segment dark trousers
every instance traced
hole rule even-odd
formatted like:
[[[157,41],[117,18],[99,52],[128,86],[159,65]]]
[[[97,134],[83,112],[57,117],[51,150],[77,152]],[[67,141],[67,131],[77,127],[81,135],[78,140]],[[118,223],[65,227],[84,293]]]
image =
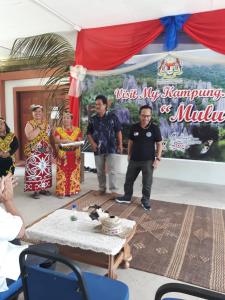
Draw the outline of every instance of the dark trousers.
[[[14,174],[15,168],[13,164],[13,161],[11,157],[5,158],[1,158],[0,156],[0,177],[5,176],[7,175],[9,171],[13,174]]]
[[[150,199],[151,190],[153,173],[153,161],[149,160],[150,161],[136,161],[130,160],[129,163],[127,170],[125,183],[124,186],[125,198],[129,200],[130,200],[133,194],[133,186],[136,179],[140,172],[142,171],[142,186],[143,184],[142,191],[142,197],[141,201],[144,203],[149,203]]]

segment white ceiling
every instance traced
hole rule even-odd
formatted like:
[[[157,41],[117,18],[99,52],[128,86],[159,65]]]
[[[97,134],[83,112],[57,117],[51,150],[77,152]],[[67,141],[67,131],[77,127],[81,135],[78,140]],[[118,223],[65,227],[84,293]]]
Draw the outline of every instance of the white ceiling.
[[[191,13],[205,11],[209,11],[214,9],[225,8],[225,0],[65,0],[61,1],[51,0],[42,0],[40,1],[33,1],[44,4],[49,7],[52,8],[66,18],[82,28],[106,26],[116,24],[122,24],[146,20],[156,19],[161,17],[186,13]]]
[[[225,0],[62,0],[0,0],[0,56],[7,54],[14,40],[19,37],[25,37],[50,32],[55,32],[62,33],[67,32],[67,36],[75,36],[75,32],[81,28],[99,27],[117,24],[122,24],[146,20],[155,19],[165,16],[187,13],[193,13],[218,9],[225,8]]]

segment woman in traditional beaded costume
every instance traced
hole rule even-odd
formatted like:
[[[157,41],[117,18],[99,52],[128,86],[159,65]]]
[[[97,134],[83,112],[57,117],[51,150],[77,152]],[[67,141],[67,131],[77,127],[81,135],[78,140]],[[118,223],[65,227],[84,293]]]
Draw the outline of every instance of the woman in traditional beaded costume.
[[[62,143],[64,144],[82,140],[82,136],[80,128],[72,126],[72,114],[68,112],[64,112],[62,122],[62,127],[56,128],[54,136],[55,136],[55,141],[58,146],[57,157],[57,163],[56,186],[56,195],[61,198],[65,196],[70,196],[75,194],[80,191],[80,148],[72,146],[61,147],[60,144]]]
[[[52,186],[52,170],[51,166],[52,156],[52,152],[50,144],[50,128],[47,122],[43,118],[43,107],[40,105],[32,105],[31,107],[33,118],[33,120],[27,122],[25,129],[25,134],[28,141],[26,145],[24,151],[26,156],[27,156],[25,168],[25,186],[24,191],[33,191],[33,198],[39,199],[41,194],[48,196],[50,195],[50,191],[46,190]]]
[[[19,146],[18,144],[18,140],[14,133],[11,132],[4,119],[4,118],[0,117],[0,177],[5,176],[9,173],[14,174],[15,168],[15,153],[17,150]]]

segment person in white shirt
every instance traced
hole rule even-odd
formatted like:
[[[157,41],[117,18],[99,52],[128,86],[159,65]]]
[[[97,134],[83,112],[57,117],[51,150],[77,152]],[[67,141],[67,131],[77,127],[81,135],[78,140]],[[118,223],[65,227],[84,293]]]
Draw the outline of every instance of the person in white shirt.
[[[13,239],[23,237],[25,230],[24,223],[22,218],[20,214],[16,208],[13,201],[13,189],[16,184],[11,174],[7,175],[7,176],[0,179],[0,293],[8,289],[6,281],[6,278],[13,280],[17,280],[20,274],[19,260],[19,256],[22,251],[27,247],[27,245],[23,246],[17,245],[10,243]]]

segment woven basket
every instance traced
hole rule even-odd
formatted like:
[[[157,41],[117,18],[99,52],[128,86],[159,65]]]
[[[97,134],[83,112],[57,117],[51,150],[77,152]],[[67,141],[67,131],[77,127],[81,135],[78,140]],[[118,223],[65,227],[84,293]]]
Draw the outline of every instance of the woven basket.
[[[117,234],[121,233],[122,229],[121,223],[121,219],[116,216],[109,216],[111,217],[107,217],[100,220],[102,225],[102,231],[104,234],[113,235],[119,235]]]

